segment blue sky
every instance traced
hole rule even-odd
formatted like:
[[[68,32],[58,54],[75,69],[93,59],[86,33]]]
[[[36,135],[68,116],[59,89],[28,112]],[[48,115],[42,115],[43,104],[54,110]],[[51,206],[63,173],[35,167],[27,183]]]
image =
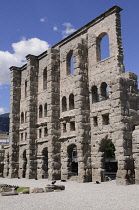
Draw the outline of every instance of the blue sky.
[[[139,0],[72,0],[68,1],[64,0],[19,0],[0,0],[0,74],[0,114],[3,113],[9,112],[10,91],[10,74],[9,67],[13,65],[16,66],[20,66],[24,64],[25,56],[30,53],[36,55],[38,55],[52,46],[71,33],[78,29],[110,8],[115,5],[119,6],[124,9],[121,13],[122,23],[122,36],[124,51],[124,64],[126,68],[126,71],[131,71],[139,75]]]

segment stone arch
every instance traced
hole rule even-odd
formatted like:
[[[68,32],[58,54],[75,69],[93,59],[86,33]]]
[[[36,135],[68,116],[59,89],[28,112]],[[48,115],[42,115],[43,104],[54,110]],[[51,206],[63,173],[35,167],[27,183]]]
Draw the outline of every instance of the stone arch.
[[[101,152],[101,166],[102,168],[101,169],[105,172],[102,174],[101,181],[104,181],[106,177],[111,177],[109,178],[114,179],[116,178],[116,174],[118,169],[118,165],[117,161],[115,157],[115,150],[116,152],[115,146],[111,139],[106,138],[102,139],[99,149],[99,152]]]
[[[43,108],[41,104],[39,107],[39,118],[42,118],[43,112]]]
[[[109,42],[109,37],[107,33],[105,32],[103,32],[97,37],[96,42],[96,47],[97,61],[100,61],[105,59],[109,57],[110,57]]]
[[[91,90],[92,98],[92,103],[99,102],[99,99],[98,90],[97,86],[93,85],[95,86],[92,86]]]
[[[42,178],[48,178],[48,149],[46,146],[42,151]]]
[[[101,85],[101,100],[105,100],[109,98],[109,95],[108,86],[106,82],[102,82]]]
[[[47,66],[43,71],[43,89],[47,89]]]
[[[67,163],[68,169],[69,177],[71,176],[78,175],[78,163],[77,150],[77,146],[75,144],[71,144],[67,147],[68,161],[68,165]]]
[[[67,100],[65,96],[63,96],[62,101],[62,112],[67,111]]]
[[[21,112],[21,124],[25,123],[24,122],[24,112]]]
[[[22,177],[25,178],[26,177],[27,163],[26,150],[24,150],[23,155],[23,166]]]
[[[72,74],[74,74],[74,59],[73,50],[70,50],[68,54],[67,55],[66,61],[67,63],[67,75]]]
[[[74,94],[72,92],[69,97],[69,110],[75,109],[74,108]]]

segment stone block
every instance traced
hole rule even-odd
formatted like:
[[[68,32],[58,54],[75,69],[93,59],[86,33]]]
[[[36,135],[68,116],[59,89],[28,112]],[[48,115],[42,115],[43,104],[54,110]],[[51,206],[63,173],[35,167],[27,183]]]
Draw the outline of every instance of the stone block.
[[[31,193],[44,193],[44,189],[42,188],[35,188],[31,190]]]
[[[19,194],[15,191],[12,191],[8,192],[2,192],[1,195],[4,196],[12,196],[17,195]]]

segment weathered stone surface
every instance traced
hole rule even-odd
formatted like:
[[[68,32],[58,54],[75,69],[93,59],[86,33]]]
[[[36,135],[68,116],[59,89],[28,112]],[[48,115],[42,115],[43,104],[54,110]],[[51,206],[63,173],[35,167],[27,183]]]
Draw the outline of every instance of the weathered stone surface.
[[[44,191],[44,189],[42,188],[35,188],[31,190],[31,193],[43,193]]]
[[[30,190],[28,189],[24,189],[22,192],[22,194],[29,194],[30,192]]]
[[[65,190],[65,186],[63,185],[48,185],[45,187],[45,191],[48,192],[49,192],[50,189],[50,193],[52,189],[52,191],[57,190]]]
[[[4,196],[12,196],[17,195],[19,194],[15,191],[10,191],[12,192],[2,192],[1,195]]]
[[[138,109],[139,105],[139,98],[137,86],[137,76],[131,72],[126,72],[123,63],[123,51],[121,33],[120,13],[121,8],[115,6],[110,9],[70,36],[58,43],[47,51],[38,56],[27,55],[27,64],[19,68],[15,67],[11,67],[11,94],[10,135],[10,147],[5,149],[4,170],[3,174],[5,177],[36,178],[34,179],[47,178],[50,180],[71,179],[79,182],[100,181],[104,181],[104,174],[108,170],[106,158],[106,145],[111,141],[115,147],[115,159],[112,163],[117,171],[117,183],[126,184],[139,183],[139,177],[138,173],[139,169],[139,133],[139,113]],[[106,34],[109,38],[109,58],[101,59],[101,41]],[[52,187],[47,187],[47,191],[55,189]]]

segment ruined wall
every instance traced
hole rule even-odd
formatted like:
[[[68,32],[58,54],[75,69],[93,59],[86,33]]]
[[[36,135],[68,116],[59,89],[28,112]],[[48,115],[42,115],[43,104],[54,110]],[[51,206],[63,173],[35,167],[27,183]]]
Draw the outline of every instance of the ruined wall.
[[[27,55],[27,64],[20,68],[14,67],[11,68],[11,104],[10,127],[10,148],[6,150],[4,176],[33,178],[37,179],[41,178],[58,179],[67,179],[74,176],[75,179],[80,182],[93,181],[104,181],[106,166],[105,150],[107,143],[111,141],[115,147],[115,161],[118,167],[117,174],[117,183],[122,184],[131,184],[138,181],[138,153],[137,149],[138,127],[134,130],[139,123],[138,116],[137,76],[133,73],[129,72],[125,73],[123,62],[123,53],[121,37],[121,31],[120,14],[121,8],[115,6],[110,9],[74,33],[57,44],[47,51],[38,56]],[[109,57],[105,59],[101,59],[101,43],[106,34],[109,40]],[[7,168],[8,162],[10,170]]]

